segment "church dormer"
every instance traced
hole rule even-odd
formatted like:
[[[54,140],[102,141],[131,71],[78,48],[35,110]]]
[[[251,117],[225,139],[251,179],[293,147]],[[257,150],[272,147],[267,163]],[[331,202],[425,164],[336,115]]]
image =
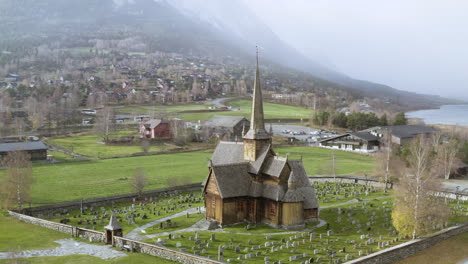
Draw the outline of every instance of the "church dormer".
[[[243,138],[244,140],[244,159],[246,160],[255,161],[258,157],[258,153],[262,150],[265,145],[271,144],[271,135],[265,130],[263,106],[260,79],[258,56],[258,48],[256,58],[257,62],[256,69],[256,74],[254,84],[254,90],[253,92],[251,120],[250,128]]]

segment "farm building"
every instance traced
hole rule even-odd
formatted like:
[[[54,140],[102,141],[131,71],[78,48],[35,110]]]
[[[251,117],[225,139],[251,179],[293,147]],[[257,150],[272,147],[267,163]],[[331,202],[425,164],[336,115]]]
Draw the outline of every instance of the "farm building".
[[[16,151],[25,151],[30,154],[31,158],[31,160],[46,160],[47,158],[47,147],[44,143],[39,141],[34,141],[36,142],[24,142],[4,143],[0,143],[0,160],[4,158],[9,152]]]
[[[241,139],[245,130],[246,132],[250,127],[250,122],[245,118],[241,116],[215,116],[210,119],[204,124],[204,128],[210,138],[214,136],[220,139],[228,141],[236,141],[236,139]]]
[[[170,120],[162,119],[152,119],[140,125],[140,137],[144,137],[154,139],[169,139],[173,137],[173,134],[171,128],[171,124]]]
[[[351,151],[371,152],[375,151],[379,149],[379,138],[376,136],[368,132],[352,132],[326,139],[320,141],[320,146],[334,148]]]
[[[272,147],[272,136],[265,129],[263,107],[258,64],[257,59],[257,65],[252,106],[251,125],[247,133],[243,135],[243,142],[219,142],[209,163],[209,174],[204,183],[204,193],[206,213],[206,218],[223,226],[244,222],[263,223],[273,226],[293,229],[298,228],[303,228],[306,222],[316,220],[318,216],[318,203],[309,181],[301,160],[291,160],[277,156]]]

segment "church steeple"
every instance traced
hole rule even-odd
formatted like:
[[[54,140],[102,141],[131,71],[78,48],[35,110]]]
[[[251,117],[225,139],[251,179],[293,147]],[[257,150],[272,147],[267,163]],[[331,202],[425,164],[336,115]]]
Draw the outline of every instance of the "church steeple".
[[[254,83],[254,87],[252,104],[252,108],[250,124],[250,129],[244,137],[246,139],[269,139],[270,137],[269,133],[265,130],[264,117],[263,105],[261,89],[260,76],[258,56],[258,49],[257,47],[256,62],[257,62],[256,69],[256,74]]]
[[[266,131],[264,121],[264,116],[262,96],[261,90],[260,75],[258,57],[258,49],[257,47],[256,63],[256,74],[254,83],[254,87],[252,103],[252,110],[250,123],[250,127],[247,133],[243,136],[244,142],[244,159],[247,160],[254,161],[258,158],[258,154],[262,151],[264,147],[271,144],[271,135]]]

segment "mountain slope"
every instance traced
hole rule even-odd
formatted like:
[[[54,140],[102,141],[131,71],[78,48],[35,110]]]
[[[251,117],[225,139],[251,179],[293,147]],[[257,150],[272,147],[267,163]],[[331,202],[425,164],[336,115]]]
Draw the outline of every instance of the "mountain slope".
[[[323,66],[304,56],[283,41],[267,26],[240,0],[235,1],[205,0],[42,0],[2,0],[0,4],[0,33],[7,46],[16,46],[19,40],[30,37],[39,39],[44,43],[68,37],[84,43],[90,38],[107,38],[140,36],[144,41],[147,49],[215,57],[234,57],[250,63],[255,50],[255,45],[259,45],[263,62],[268,61],[311,74],[317,78],[328,80],[355,91],[363,96],[383,98],[401,104],[413,104],[419,100],[423,100],[425,105],[430,107],[450,102],[434,96],[426,96],[400,91],[384,85],[354,79]]]

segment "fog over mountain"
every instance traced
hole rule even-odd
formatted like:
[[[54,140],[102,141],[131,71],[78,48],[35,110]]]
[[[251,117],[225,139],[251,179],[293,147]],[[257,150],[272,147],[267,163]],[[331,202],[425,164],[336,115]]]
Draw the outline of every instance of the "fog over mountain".
[[[467,33],[468,19],[466,13],[468,2],[461,0],[436,1],[438,0],[386,1],[358,0],[349,1],[331,0],[278,0],[273,2],[268,0],[250,0],[244,2],[285,41],[306,55],[332,68],[356,78],[385,84],[395,88],[409,91],[468,99],[468,37]]]
[[[113,35],[138,36],[143,43],[138,44],[145,49],[208,56],[233,56],[251,64],[256,45],[260,46],[262,62],[270,62],[298,70],[360,92],[362,96],[377,97],[387,100],[399,101],[403,104],[410,104],[424,98],[431,105],[443,103],[438,97],[424,96],[420,94],[434,94],[459,98],[466,96],[465,75],[460,74],[468,59],[464,60],[466,50],[460,47],[462,40],[453,45],[458,55],[451,51],[448,57],[431,50],[440,43],[450,42],[438,36],[437,41],[431,42],[427,35],[412,36],[408,28],[403,35],[396,34],[406,28],[406,20],[399,21],[387,15],[387,27],[371,23],[374,19],[379,22],[378,14],[369,13],[350,4],[345,4],[333,12],[332,8],[335,2],[329,7],[326,3],[318,1],[316,5],[322,5],[321,9],[307,1],[225,0],[20,0],[0,0],[0,33],[6,47],[28,37],[34,42],[41,43],[54,39],[75,38],[84,44],[87,39],[109,37]],[[412,41],[419,37],[431,44],[418,49]],[[363,27],[352,27],[353,23],[357,23]],[[401,90],[414,91],[419,94],[409,93]],[[438,69],[440,71],[424,71]],[[372,36],[377,31],[379,35]],[[134,46],[136,52],[139,46]],[[401,99],[410,99],[405,102]]]

